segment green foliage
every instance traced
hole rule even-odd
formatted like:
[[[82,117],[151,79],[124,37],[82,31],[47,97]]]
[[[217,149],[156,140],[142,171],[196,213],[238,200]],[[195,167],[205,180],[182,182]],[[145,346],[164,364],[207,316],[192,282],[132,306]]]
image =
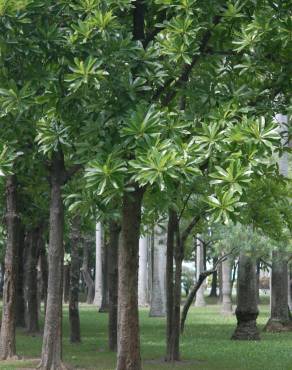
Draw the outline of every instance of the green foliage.
[[[76,164],[85,164],[84,179],[74,182],[76,188],[67,187],[66,202],[70,215],[80,210],[95,215],[94,209],[120,204],[123,192],[132,190],[136,185],[146,189],[144,206],[147,214],[164,214],[169,205],[178,210],[182,209],[186,194],[190,194],[189,203],[194,202],[195,206],[186,205],[184,216],[188,219],[199,213],[198,207],[213,220],[225,222],[229,220],[260,224],[252,202],[259,203],[252,193],[260,181],[277,175],[276,157],[282,150],[278,128],[273,119],[275,112],[289,110],[289,53],[291,46],[289,9],[283,2],[225,1],[159,0],[150,1],[145,8],[144,40],[133,40],[133,2],[129,0],[109,1],[101,0],[39,1],[1,1],[0,6],[0,99],[1,139],[6,146],[1,149],[0,169],[4,175],[14,160],[13,154],[25,147],[23,161],[38,161],[41,167],[44,161],[49,168],[52,153],[61,150],[64,155],[66,167]],[[281,200],[281,209],[274,218],[278,229],[282,226],[289,230],[289,212],[285,210]]]

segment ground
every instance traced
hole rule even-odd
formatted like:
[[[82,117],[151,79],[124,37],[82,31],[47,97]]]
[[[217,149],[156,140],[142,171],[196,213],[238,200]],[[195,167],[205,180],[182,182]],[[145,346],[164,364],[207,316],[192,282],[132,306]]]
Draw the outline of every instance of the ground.
[[[141,310],[141,334],[143,369],[148,370],[180,369],[187,370],[292,370],[292,333],[274,334],[262,333],[262,342],[239,342],[230,340],[236,321],[234,315],[228,318],[220,316],[220,309],[218,305],[211,304],[204,308],[192,308],[182,341],[182,355],[184,362],[176,365],[167,365],[162,361],[165,348],[165,323],[164,319],[148,318],[148,310]],[[63,349],[65,362],[77,369],[115,370],[115,355],[108,351],[106,339],[107,333],[107,315],[98,313],[93,306],[81,305],[82,345],[70,345],[68,338],[68,312],[66,306],[64,310],[64,334]],[[37,358],[40,354],[41,348],[41,336],[29,337],[22,331],[17,332],[17,351],[19,355],[29,359]],[[36,368],[36,360],[25,360],[16,362],[0,363],[0,369],[4,370]],[[259,325],[261,329],[268,319],[268,304],[260,306]]]

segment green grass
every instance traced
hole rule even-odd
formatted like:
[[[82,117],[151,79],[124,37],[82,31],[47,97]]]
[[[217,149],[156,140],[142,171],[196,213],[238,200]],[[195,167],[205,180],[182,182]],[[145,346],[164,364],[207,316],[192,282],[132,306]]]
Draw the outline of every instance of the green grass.
[[[203,308],[192,308],[187,323],[181,346],[182,356],[185,362],[179,365],[168,365],[162,362],[156,361],[162,359],[165,351],[165,319],[148,318],[148,310],[142,310],[140,314],[143,369],[152,370],[174,369],[191,370],[258,370],[262,369],[269,370],[292,370],[292,333],[274,334],[268,334],[262,333],[262,342],[245,342],[231,341],[230,337],[234,329],[236,321],[234,316],[227,318],[221,317],[219,306],[213,304]],[[98,313],[93,306],[81,305],[82,345],[70,345],[68,338],[68,312],[66,307],[64,311],[64,334],[63,349],[65,362],[77,368],[101,370],[115,370],[115,355],[108,351],[106,339],[107,333],[107,315]],[[41,336],[31,337],[18,330],[17,337],[17,354],[28,359],[39,358],[41,349]],[[18,362],[0,363],[0,369],[7,370],[19,368],[35,368],[35,362],[25,360]],[[268,305],[260,306],[259,327],[262,328],[268,317]]]

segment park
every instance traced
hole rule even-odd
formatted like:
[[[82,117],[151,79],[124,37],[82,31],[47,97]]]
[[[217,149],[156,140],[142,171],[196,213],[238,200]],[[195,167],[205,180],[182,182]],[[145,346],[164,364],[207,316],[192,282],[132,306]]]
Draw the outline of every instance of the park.
[[[292,187],[291,183],[292,113],[292,2],[287,0],[0,0],[0,369],[81,370],[153,370],[164,369],[203,370],[292,370]]]

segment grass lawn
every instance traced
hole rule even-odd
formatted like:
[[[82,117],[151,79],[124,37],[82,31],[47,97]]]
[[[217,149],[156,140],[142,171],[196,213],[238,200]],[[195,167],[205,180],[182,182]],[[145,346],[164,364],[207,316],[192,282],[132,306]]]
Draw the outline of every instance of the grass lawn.
[[[192,370],[196,369],[201,370],[292,370],[292,333],[276,334],[262,334],[262,342],[245,342],[231,341],[230,337],[235,327],[235,316],[225,318],[221,316],[219,306],[211,304],[204,308],[192,308],[187,323],[181,346],[183,360],[183,364],[169,365],[162,362],[165,348],[165,319],[148,318],[148,310],[142,310],[140,314],[143,369],[154,370],[173,369]],[[93,306],[81,305],[82,345],[70,345],[68,338],[68,312],[66,307],[64,311],[64,334],[63,349],[65,362],[79,369],[111,370],[115,369],[115,355],[108,352],[106,339],[107,333],[107,315],[98,313]],[[18,330],[17,337],[17,351],[20,356],[28,359],[39,358],[41,349],[41,336],[31,337]],[[0,363],[0,369],[5,370],[15,369],[34,368],[36,363],[29,360],[14,362]],[[261,329],[268,318],[268,305],[260,306],[259,325]]]

